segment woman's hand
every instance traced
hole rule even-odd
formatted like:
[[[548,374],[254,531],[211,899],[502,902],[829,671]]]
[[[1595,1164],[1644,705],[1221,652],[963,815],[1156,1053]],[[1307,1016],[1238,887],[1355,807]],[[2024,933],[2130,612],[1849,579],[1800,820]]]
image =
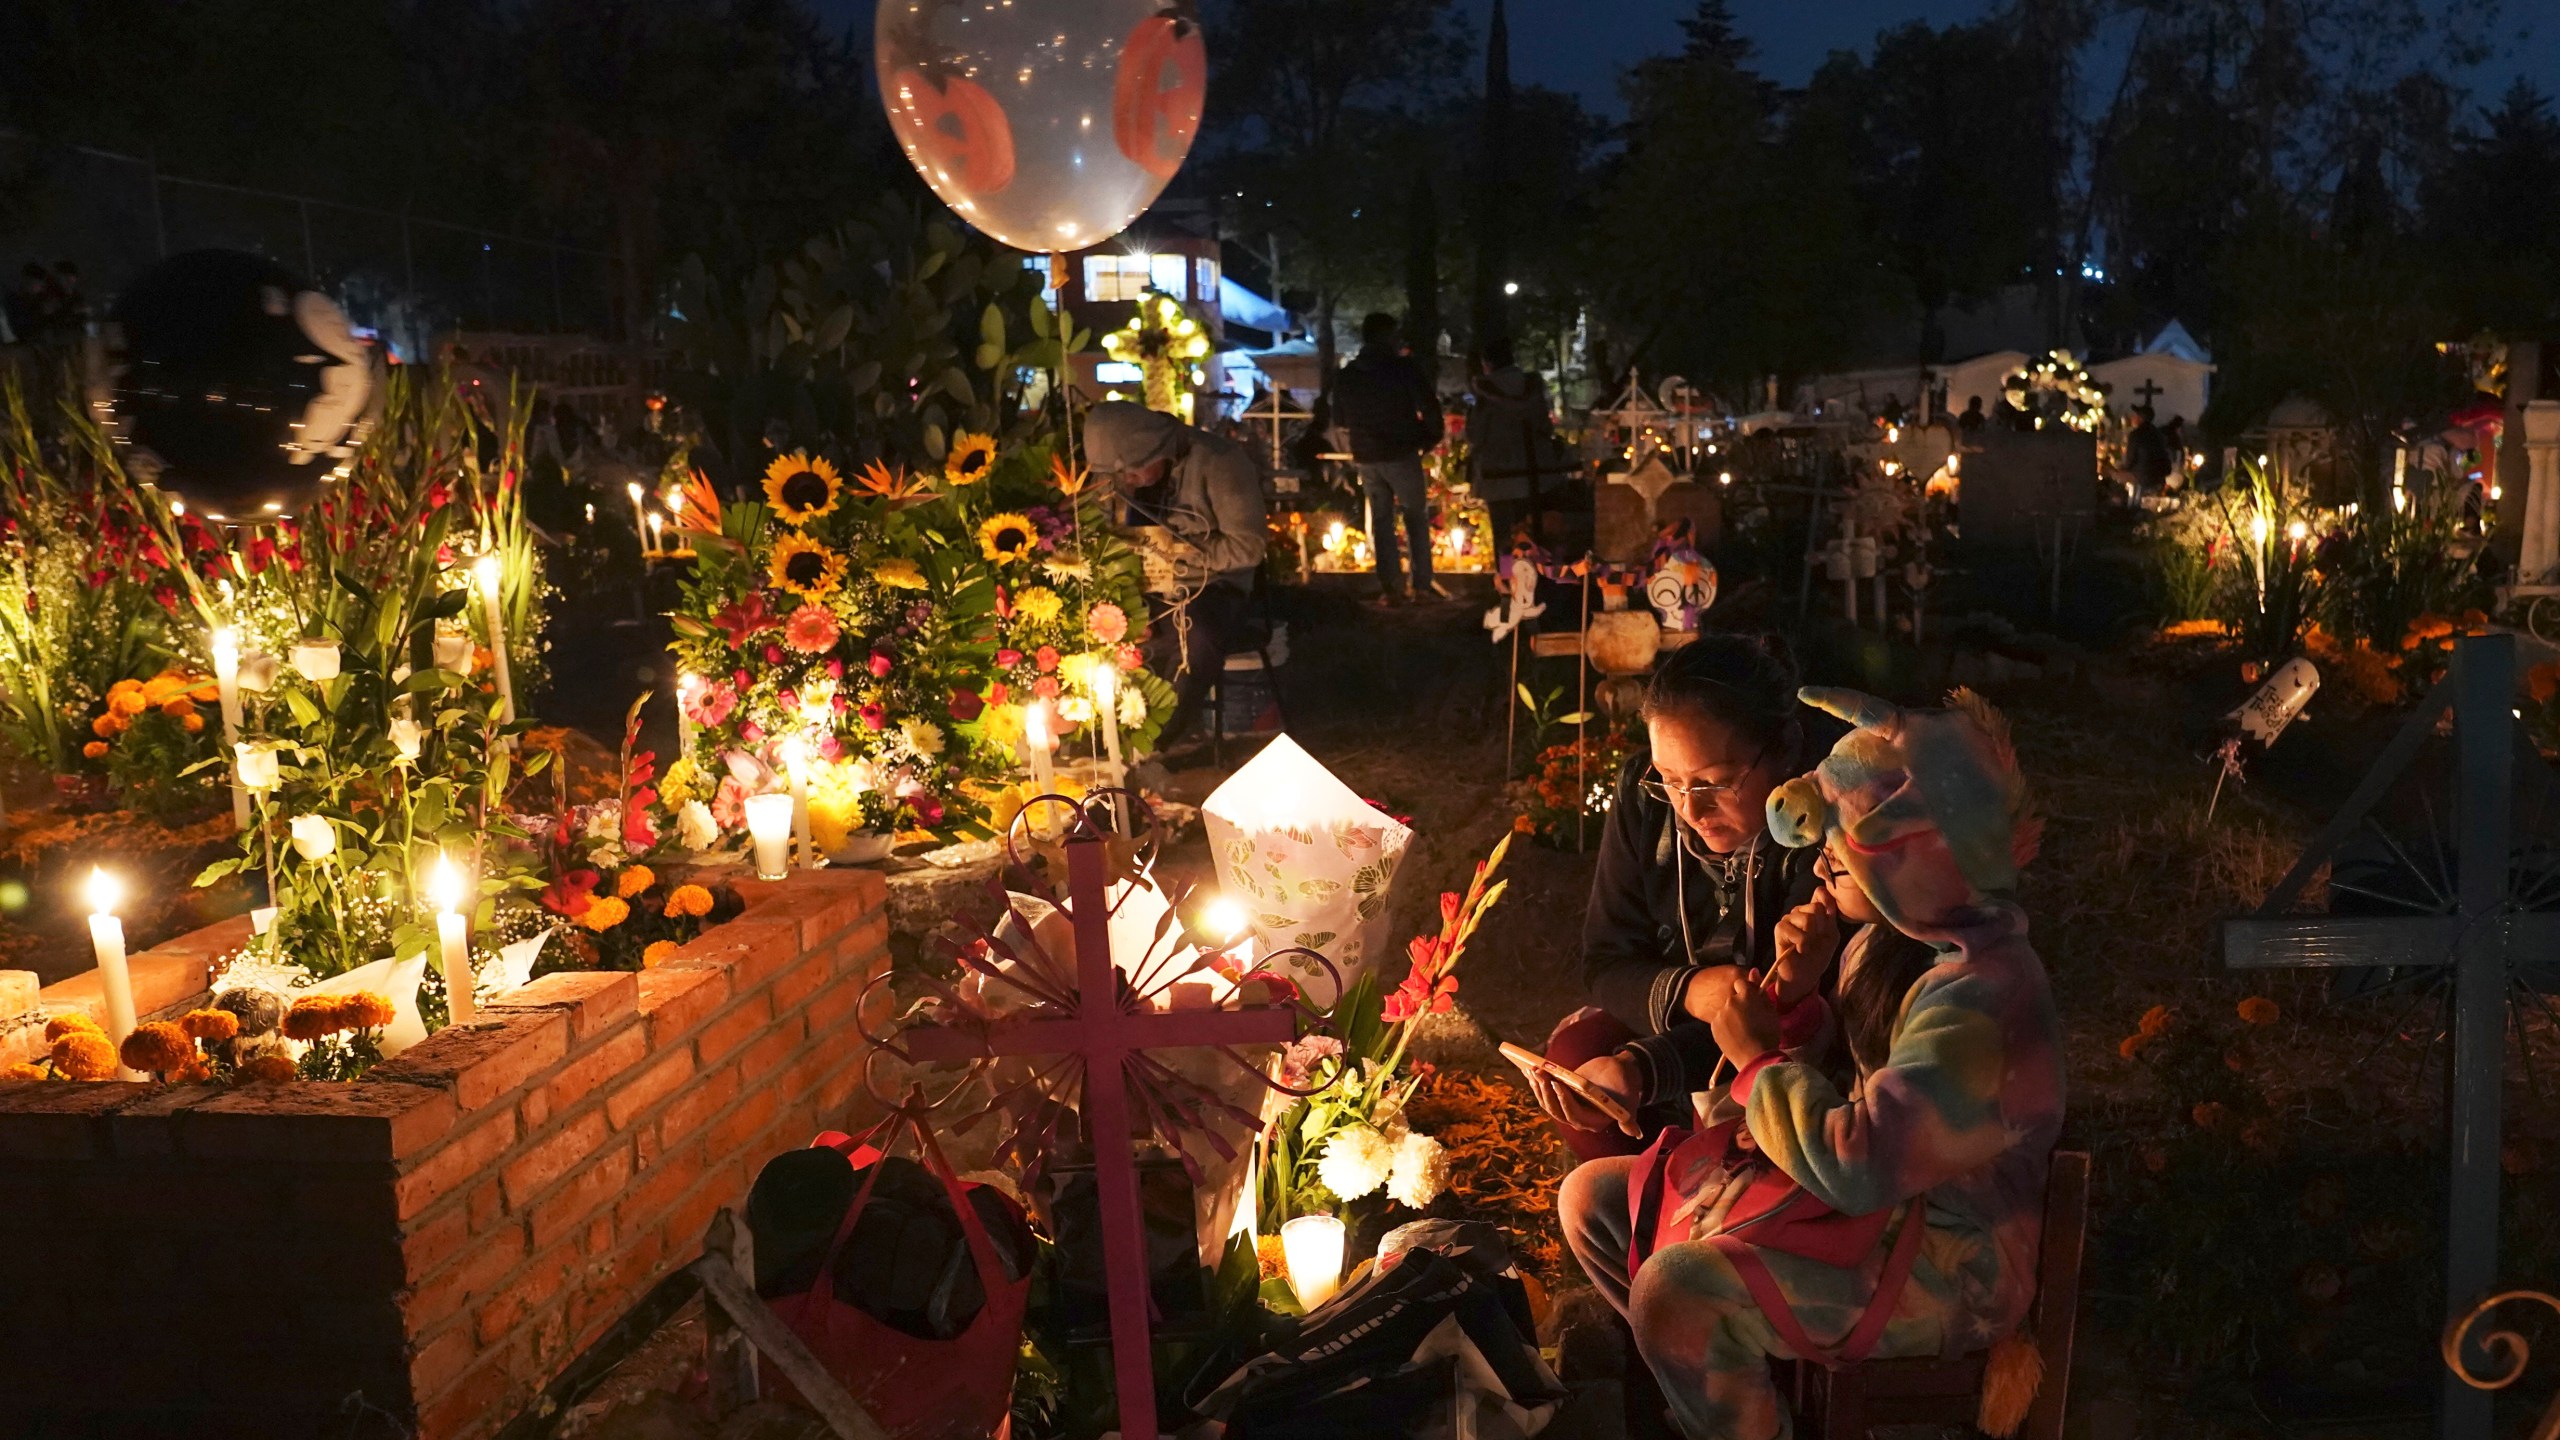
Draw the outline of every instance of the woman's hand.
[[[1780,1048],[1781,1028],[1778,1007],[1757,984],[1744,983],[1712,1023],[1714,1036],[1725,1057],[1739,1070],[1761,1056]]]
[[[1712,1024],[1723,1011],[1738,988],[1747,983],[1742,971],[1736,965],[1705,967],[1691,977],[1684,993],[1681,1009],[1692,1018]]]
[[[1772,982],[1780,1006],[1790,1008],[1815,992],[1837,953],[1840,941],[1837,906],[1827,890],[1817,890],[1808,902],[1791,910],[1774,926],[1775,958]]]
[[[1641,1138],[1641,1129],[1631,1120],[1639,1105],[1640,1076],[1634,1061],[1612,1055],[1595,1058],[1576,1068],[1575,1073],[1587,1083],[1618,1100],[1631,1119],[1622,1123],[1541,1070],[1530,1071],[1531,1088],[1541,1109],[1558,1123],[1585,1131],[1619,1130],[1632,1137]]]

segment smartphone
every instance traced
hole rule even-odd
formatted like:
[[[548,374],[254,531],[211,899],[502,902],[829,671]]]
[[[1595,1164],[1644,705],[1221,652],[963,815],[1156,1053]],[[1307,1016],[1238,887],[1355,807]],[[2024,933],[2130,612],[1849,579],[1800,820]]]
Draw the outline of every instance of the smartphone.
[[[1572,1070],[1556,1064],[1537,1052],[1510,1042],[1502,1042],[1499,1047],[1500,1053],[1526,1076],[1542,1075],[1569,1090],[1592,1105],[1619,1125],[1635,1124],[1633,1113],[1621,1100],[1596,1086]]]

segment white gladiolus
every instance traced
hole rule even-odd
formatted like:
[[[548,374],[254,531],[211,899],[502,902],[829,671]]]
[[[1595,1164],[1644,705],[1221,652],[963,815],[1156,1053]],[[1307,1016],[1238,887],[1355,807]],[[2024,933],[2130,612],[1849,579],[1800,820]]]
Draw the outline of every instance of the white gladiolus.
[[[1426,1208],[1446,1190],[1449,1178],[1449,1165],[1445,1149],[1436,1139],[1418,1132],[1408,1132],[1396,1147],[1386,1186],[1389,1197],[1398,1203],[1417,1210]]]
[[[292,846],[306,861],[319,861],[325,859],[337,849],[333,828],[328,820],[318,815],[301,815],[293,818],[289,824]]]
[[[1396,1147],[1382,1132],[1368,1125],[1354,1125],[1331,1136],[1318,1160],[1318,1175],[1324,1186],[1346,1202],[1369,1194],[1386,1184],[1397,1154]]]

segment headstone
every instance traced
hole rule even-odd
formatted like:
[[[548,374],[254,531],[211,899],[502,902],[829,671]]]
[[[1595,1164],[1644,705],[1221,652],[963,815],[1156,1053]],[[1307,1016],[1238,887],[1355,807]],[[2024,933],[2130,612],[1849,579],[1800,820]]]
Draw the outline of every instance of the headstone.
[[[1980,448],[1964,455],[1959,498],[1961,537],[1966,546],[2047,544],[2057,520],[2074,528],[2094,517],[2097,501],[2095,437],[2069,429],[2032,432],[1985,429],[1972,439]]]
[[[1632,472],[1610,473],[1595,495],[1595,555],[1613,563],[1630,564],[1646,561],[1663,526],[1684,520],[1689,522],[1699,550],[1711,550],[1720,533],[1721,507],[1714,488],[1673,472],[1658,454]]]

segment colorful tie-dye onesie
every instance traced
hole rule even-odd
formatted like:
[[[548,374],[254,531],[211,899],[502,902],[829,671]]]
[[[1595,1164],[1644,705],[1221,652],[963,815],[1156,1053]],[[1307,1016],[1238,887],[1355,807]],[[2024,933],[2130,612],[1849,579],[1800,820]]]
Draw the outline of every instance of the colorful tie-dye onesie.
[[[1925,1195],[1927,1232],[1874,1356],[1957,1354],[1982,1349],[2017,1325],[2031,1303],[2046,1167],[2064,1108],[2059,1027],[2046,979],[2013,900],[2016,866],[2035,839],[2003,725],[1969,695],[1948,711],[1906,712],[1838,692],[1807,691],[1807,699],[1863,724],[1818,769],[1771,796],[1772,835],[1795,846],[1821,839],[1898,930],[1939,947],[1942,957],[1906,993],[1885,1065],[1860,1076],[1847,1093],[1800,1055],[1772,1053],[1744,1068],[1732,1087],[1755,1145],[1814,1197],[1844,1214],[1871,1214]],[[1567,1239],[1597,1286],[1624,1312],[1684,1431],[1699,1440],[1765,1440],[1790,1434],[1790,1421],[1768,1377],[1767,1356],[1794,1357],[1728,1260],[1704,1239],[1663,1246],[1628,1276],[1630,1157],[1582,1165],[1567,1180],[1562,1201]],[[1863,1265],[1849,1270],[1774,1251],[1757,1250],[1805,1332],[1822,1345],[1837,1343],[1867,1310],[1891,1237]],[[1720,1170],[1664,1204],[1697,1206],[1699,1235],[1712,1234],[1740,1188],[1736,1176]],[[1853,944],[1844,967],[1863,959],[1864,944]]]

